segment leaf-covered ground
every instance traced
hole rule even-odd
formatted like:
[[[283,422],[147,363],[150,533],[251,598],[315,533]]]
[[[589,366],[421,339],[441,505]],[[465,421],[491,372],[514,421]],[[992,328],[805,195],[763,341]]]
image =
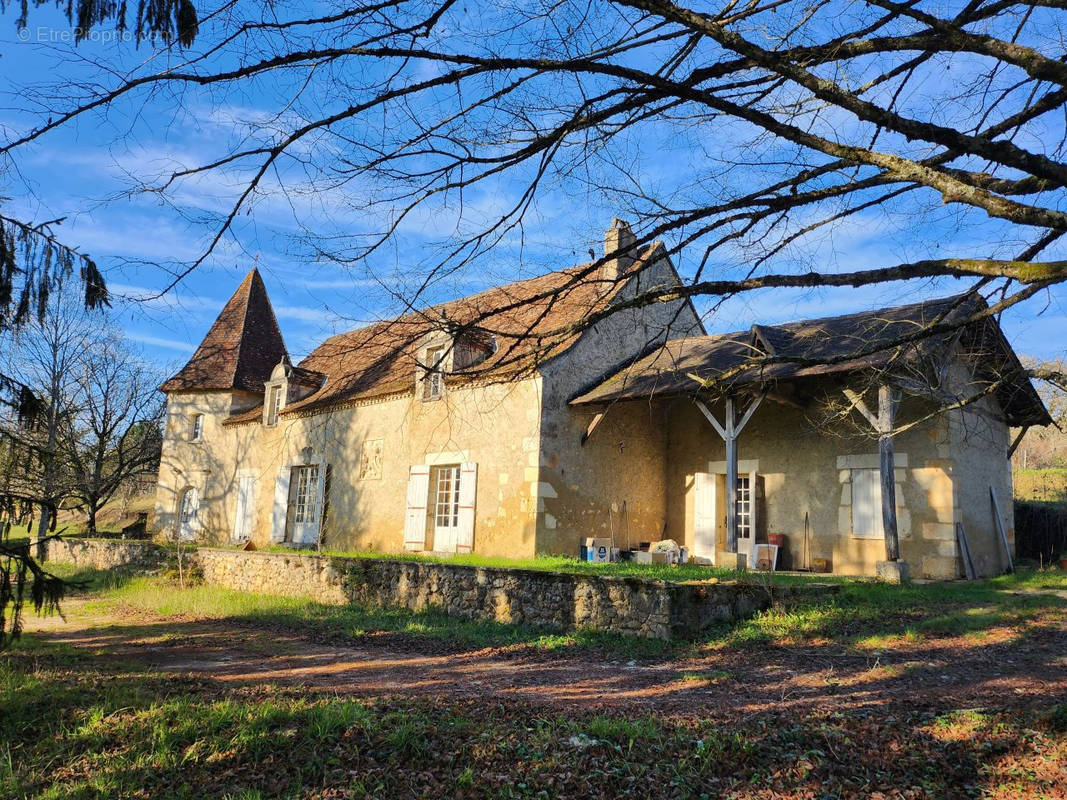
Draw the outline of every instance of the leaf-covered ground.
[[[435,615],[321,607],[311,603],[136,581],[66,605],[67,620],[26,620],[33,633],[0,659],[0,797],[618,798],[861,798],[1067,797],[1067,636],[1063,576],[1048,575],[975,584],[904,589],[863,585],[813,607],[768,615],[724,629],[705,641],[671,646],[458,622]]]

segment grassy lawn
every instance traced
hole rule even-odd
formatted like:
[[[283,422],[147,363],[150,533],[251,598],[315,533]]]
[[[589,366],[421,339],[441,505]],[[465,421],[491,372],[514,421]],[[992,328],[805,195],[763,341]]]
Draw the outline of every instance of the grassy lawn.
[[[592,631],[548,632],[515,625],[457,619],[435,610],[421,611],[328,605],[303,599],[241,592],[201,585],[181,589],[156,579],[122,577],[113,573],[79,572],[58,563],[51,567],[56,573],[95,587],[99,611],[127,607],[164,616],[239,620],[253,624],[270,624],[337,637],[358,637],[378,631],[470,647],[527,646],[539,649],[587,648],[640,659],[691,655],[707,649],[788,646],[804,643],[831,643],[851,649],[877,649],[898,642],[914,643],[929,638],[966,635],[978,639],[999,628],[1053,624],[1067,619],[1067,572],[1029,570],[984,581],[895,586],[871,582],[845,582],[836,593],[787,609],[771,609],[744,621],[724,624],[709,636],[694,642],[665,642]]]
[[[1040,470],[1030,469],[1015,469],[1012,474],[1015,498],[1019,500],[1032,500],[1067,503],[1067,468],[1049,468]]]
[[[1058,760],[1064,758],[1063,711],[1021,716],[980,710],[942,714],[918,711],[888,721],[831,712],[791,720],[753,716],[728,726],[681,718],[571,713],[537,713],[516,704],[400,699],[358,700],[269,687],[221,690],[199,681],[112,667],[98,674],[86,671],[78,656],[53,648],[22,651],[0,663],[0,692],[6,710],[0,721],[0,794],[6,797],[69,798],[263,798],[268,797],[351,798],[537,798],[868,797],[881,790],[900,797],[998,796],[1003,797],[1055,797]]]
[[[1057,797],[1066,756],[1067,706],[1053,704],[1039,713],[992,709],[912,710],[890,715],[842,712],[746,714],[727,724],[682,715],[605,713],[530,708],[519,702],[382,697],[367,700],[271,685],[223,687],[208,681],[147,671],[55,645],[39,645],[28,639],[0,661],[0,796],[48,798],[395,798],[559,798],[872,797],[883,791],[894,797]]]
[[[792,711],[784,700],[722,720],[682,711],[583,711],[580,703],[557,709],[488,697],[350,696],[270,683],[232,684],[153,671],[99,649],[66,647],[27,636],[0,660],[0,797],[77,798],[342,798],[739,798],[908,797],[1060,797],[1067,760],[1067,703],[1052,697],[1041,709],[1015,709],[1009,694],[1002,705],[977,707],[949,699],[936,708],[922,702],[889,711],[820,702]],[[343,639],[386,630],[417,645],[496,646],[552,651],[552,659],[584,653],[595,658],[693,659],[714,651],[721,660],[755,658],[774,648],[785,658],[817,649],[817,654],[918,650],[962,637],[979,649],[984,639],[1008,627],[1023,645],[1065,620],[1067,577],[1063,572],[1030,572],[983,582],[901,587],[847,582],[838,595],[788,612],[778,610],[726,627],[700,642],[671,644],[582,633],[548,634],[516,626],[463,622],[440,614],[342,607],[199,586],[182,589],[161,580],[62,570],[91,584],[91,597],[79,612],[135,621],[132,611],[179,620],[233,620],[271,632],[276,626]],[[680,679],[694,686],[728,685],[745,666],[712,671],[691,667]]]

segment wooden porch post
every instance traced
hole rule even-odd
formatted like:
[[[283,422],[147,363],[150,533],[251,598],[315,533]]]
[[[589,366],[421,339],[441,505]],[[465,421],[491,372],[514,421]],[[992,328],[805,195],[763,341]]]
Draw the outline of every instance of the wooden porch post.
[[[725,481],[726,485],[725,497],[727,509],[726,522],[726,548],[729,552],[736,553],[738,536],[737,496],[737,479],[738,467],[736,419],[735,415],[734,400],[732,396],[727,396],[725,400],[725,449],[726,471]]]
[[[879,443],[882,513],[887,561],[897,561],[899,557],[899,549],[895,495],[895,475],[894,446],[892,434],[895,411],[895,402],[892,389],[888,384],[882,384],[879,388]]]
[[[894,562],[899,559],[899,547],[895,498],[895,471],[894,446],[892,434],[897,401],[892,388],[887,382],[878,387],[878,410],[876,415],[870,411],[860,396],[850,389],[843,389],[844,393],[853,405],[868,421],[879,437],[879,458],[883,530],[887,561]]]
[[[766,396],[768,391],[764,390],[755,397],[738,420],[734,395],[728,395],[725,399],[725,413],[724,426],[720,424],[706,404],[699,400],[694,401],[725,443],[726,469],[725,481],[726,485],[725,500],[727,508],[726,524],[727,536],[726,547],[729,552],[737,553],[738,527],[737,498],[738,455],[737,442],[738,437]]]

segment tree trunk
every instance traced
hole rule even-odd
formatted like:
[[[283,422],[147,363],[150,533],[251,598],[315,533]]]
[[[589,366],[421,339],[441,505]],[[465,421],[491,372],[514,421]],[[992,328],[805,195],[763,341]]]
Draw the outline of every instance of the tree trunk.
[[[90,537],[95,537],[97,532],[96,517],[97,513],[97,509],[94,504],[90,504],[88,508],[86,527],[86,534]]]
[[[38,526],[35,559],[40,562],[45,560],[46,552],[46,546],[44,540],[48,533],[51,514],[50,510],[47,506],[42,505]]]

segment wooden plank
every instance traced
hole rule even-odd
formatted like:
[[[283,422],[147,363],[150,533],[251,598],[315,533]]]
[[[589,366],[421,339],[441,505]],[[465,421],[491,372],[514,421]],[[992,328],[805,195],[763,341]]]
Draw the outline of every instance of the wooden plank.
[[[756,397],[746,410],[740,420],[737,424],[735,430],[735,435],[739,435],[742,431],[767,394],[767,390],[765,390],[757,397]]]
[[[738,467],[737,442],[735,432],[735,418],[734,401],[732,397],[728,396],[725,402],[725,435],[726,476],[725,481],[727,537],[727,551],[737,553],[738,526],[737,507],[737,489]]]
[[[725,429],[719,422],[711,411],[704,402],[697,400],[695,402],[697,406],[709,422],[724,441],[727,439],[727,434]]]
[[[976,579],[976,573],[972,559],[968,540],[962,523],[956,522],[956,535],[962,558],[966,577],[970,580]]]
[[[1014,454],[1030,427],[1028,425],[1022,427],[1010,446],[1007,452],[1007,458],[1010,460]]]
[[[606,411],[604,412],[597,412],[594,416],[581,438],[580,445],[584,446],[592,434],[595,429],[606,415]]]
[[[897,561],[899,557],[899,546],[895,497],[895,469],[894,446],[892,434],[896,402],[891,388],[887,383],[879,386],[879,411],[878,422],[880,465],[882,517],[886,556],[887,561]]]
[[[842,391],[855,408],[865,417],[875,430],[876,432],[880,432],[880,419],[870,411],[860,396],[851,389],[846,388]]]
[[[1003,547],[1008,564],[1008,572],[1014,572],[1014,566],[1013,559],[1010,548],[1003,525],[1003,520],[994,489],[990,485],[990,494],[994,519]]]

